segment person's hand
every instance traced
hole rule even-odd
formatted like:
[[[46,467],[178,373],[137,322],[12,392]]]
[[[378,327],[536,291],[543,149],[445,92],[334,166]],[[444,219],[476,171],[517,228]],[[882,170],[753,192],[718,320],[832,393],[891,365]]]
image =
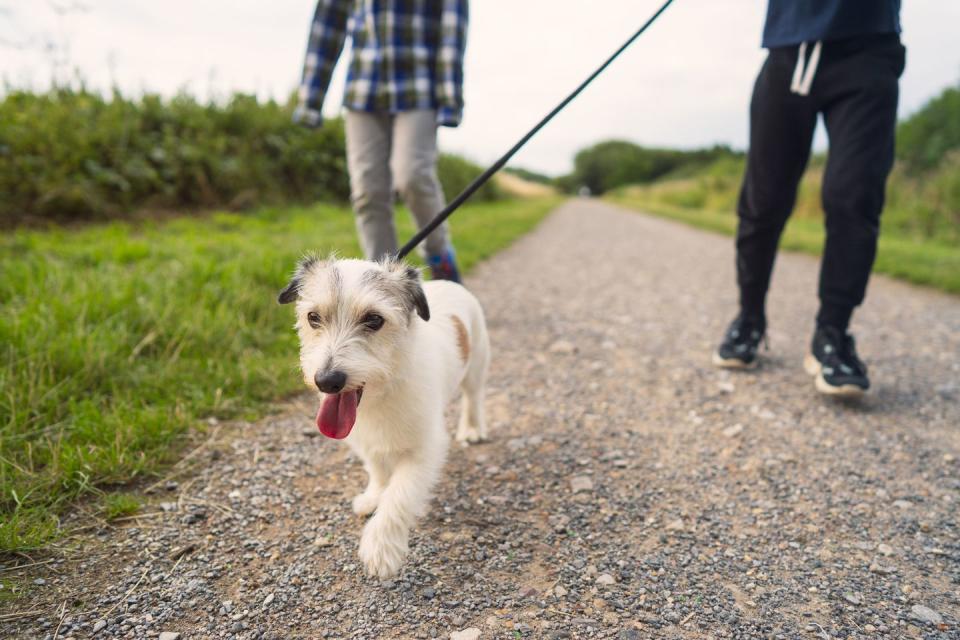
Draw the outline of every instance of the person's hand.
[[[301,104],[295,108],[292,117],[294,122],[309,128],[317,128],[323,125],[322,115],[319,111],[310,109]]]

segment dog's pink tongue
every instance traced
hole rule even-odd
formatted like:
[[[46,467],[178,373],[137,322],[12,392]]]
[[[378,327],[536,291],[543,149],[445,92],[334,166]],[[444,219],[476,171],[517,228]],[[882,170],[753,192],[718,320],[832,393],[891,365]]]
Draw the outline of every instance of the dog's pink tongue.
[[[342,439],[348,436],[356,421],[358,398],[357,390],[336,394],[326,395],[317,415],[317,425],[321,433],[328,437],[335,439]]]

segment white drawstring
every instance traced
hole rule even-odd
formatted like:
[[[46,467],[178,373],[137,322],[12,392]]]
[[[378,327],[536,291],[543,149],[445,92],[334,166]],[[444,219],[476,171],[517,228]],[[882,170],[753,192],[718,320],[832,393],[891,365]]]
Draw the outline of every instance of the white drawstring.
[[[794,93],[798,93],[800,84],[801,83],[804,69],[806,49],[806,42],[802,42],[799,47],[798,56],[790,88],[790,91]]]
[[[807,42],[801,43],[798,53],[798,58],[790,88],[791,92],[803,96],[808,96],[818,65],[821,51],[822,41],[817,41],[814,46],[808,64],[806,60],[806,56]]]

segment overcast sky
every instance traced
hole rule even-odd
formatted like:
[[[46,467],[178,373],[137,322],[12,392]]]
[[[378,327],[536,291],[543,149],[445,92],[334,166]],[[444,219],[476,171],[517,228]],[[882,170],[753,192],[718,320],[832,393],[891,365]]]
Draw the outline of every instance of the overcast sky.
[[[284,99],[298,82],[314,0],[80,0],[0,0],[0,76],[11,86],[43,88],[53,75],[74,67],[91,87],[106,88],[115,83],[128,93],[150,90],[170,95],[183,88],[202,97],[240,91]],[[758,45],[766,3],[762,0],[678,0],[616,64],[519,154],[514,164],[553,174],[569,171],[575,150],[604,139],[623,138],[647,145],[691,147],[723,142],[741,148],[746,144],[747,108],[752,82],[765,54]],[[642,23],[662,0],[473,0],[467,58],[465,122],[458,130],[443,129],[440,146],[484,163],[496,159]],[[902,83],[901,114],[909,113],[960,77],[960,3],[956,0],[905,0],[902,18],[909,62]],[[340,65],[324,112],[338,113],[345,65]],[[65,64],[42,46],[45,40],[69,46]],[[84,9],[58,13],[56,7]]]

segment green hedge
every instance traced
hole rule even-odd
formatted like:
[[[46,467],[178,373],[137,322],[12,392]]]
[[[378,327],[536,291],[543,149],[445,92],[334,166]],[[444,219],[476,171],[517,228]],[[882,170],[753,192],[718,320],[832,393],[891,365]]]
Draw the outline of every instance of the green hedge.
[[[82,89],[67,88],[40,94],[13,90],[0,100],[0,208],[0,226],[9,227],[27,222],[64,222],[126,218],[145,211],[226,208],[237,210],[265,204],[326,202],[345,202],[349,196],[342,121],[336,119],[313,131],[291,122],[292,102],[284,105],[237,93],[224,104],[204,104],[184,93],[168,100],[153,94],[130,100],[117,92],[107,97]],[[482,170],[462,158],[443,156],[439,175],[450,198]],[[500,195],[493,186],[478,194],[479,199],[494,200]]]
[[[484,169],[462,157],[450,154],[441,154],[438,164],[438,173],[447,199],[451,200],[465,189]],[[491,179],[470,198],[477,201],[493,201],[501,199],[504,195],[495,182]]]

